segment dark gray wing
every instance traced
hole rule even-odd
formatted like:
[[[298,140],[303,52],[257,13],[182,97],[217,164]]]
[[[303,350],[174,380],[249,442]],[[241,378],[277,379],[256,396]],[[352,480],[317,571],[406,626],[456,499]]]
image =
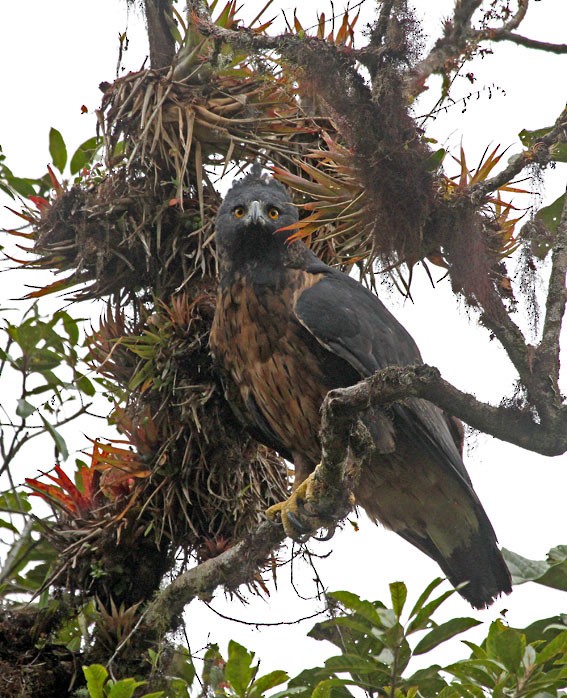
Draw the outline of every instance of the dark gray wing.
[[[304,291],[297,300],[295,310],[299,322],[328,350],[339,356],[358,372],[361,379],[389,366],[402,366],[422,363],[420,352],[412,337],[375,295],[351,277],[318,263],[312,271],[319,274],[325,270],[322,280]],[[470,486],[470,481],[449,426],[448,417],[433,404],[419,399],[409,399],[392,407],[397,428],[410,431],[423,447],[456,473]]]

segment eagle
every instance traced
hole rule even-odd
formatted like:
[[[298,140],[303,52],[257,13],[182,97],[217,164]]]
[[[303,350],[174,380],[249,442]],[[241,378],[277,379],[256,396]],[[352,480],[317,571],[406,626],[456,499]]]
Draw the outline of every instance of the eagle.
[[[232,185],[219,208],[214,231],[220,271],[219,291],[210,337],[211,354],[231,386],[232,403],[253,436],[294,464],[295,478],[291,498],[268,509],[268,516],[281,518],[287,536],[300,540],[305,531],[300,519],[307,503],[317,508],[312,473],[321,459],[320,408],[329,390],[350,386],[389,366],[405,366],[423,363],[417,344],[376,295],[352,277],[323,263],[302,241],[291,237],[299,215],[284,185],[253,167],[252,172]],[[360,475],[353,487],[354,500],[372,520],[391,529],[436,561],[451,583],[474,608],[485,608],[501,594],[511,592],[511,577],[497,544],[495,532],[474,489],[462,459],[462,424],[425,399],[409,398],[389,405],[370,409],[361,418],[374,447],[360,465]]]

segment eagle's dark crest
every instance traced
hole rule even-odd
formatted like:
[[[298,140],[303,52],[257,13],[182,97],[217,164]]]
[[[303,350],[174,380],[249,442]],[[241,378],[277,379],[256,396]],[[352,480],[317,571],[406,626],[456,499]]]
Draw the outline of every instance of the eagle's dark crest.
[[[221,271],[219,296],[211,336],[211,347],[216,360],[236,386],[240,413],[254,436],[295,463],[295,497],[278,506],[287,534],[297,537],[296,520],[298,497],[309,497],[310,475],[320,459],[320,407],[329,389],[349,386],[387,366],[423,363],[418,348],[409,334],[374,295],[354,279],[325,265],[300,241],[289,242],[290,230],[280,230],[297,221],[298,214],[283,185],[255,171],[231,187],[218,211],[215,231]],[[436,561],[454,586],[467,582],[460,592],[475,608],[487,607],[501,592],[511,592],[510,574],[499,551],[494,530],[472,486],[462,460],[458,422],[428,401],[410,398],[391,406],[366,413],[364,421],[376,445],[372,457],[365,462],[354,492],[356,503],[364,508],[371,519],[382,522]]]

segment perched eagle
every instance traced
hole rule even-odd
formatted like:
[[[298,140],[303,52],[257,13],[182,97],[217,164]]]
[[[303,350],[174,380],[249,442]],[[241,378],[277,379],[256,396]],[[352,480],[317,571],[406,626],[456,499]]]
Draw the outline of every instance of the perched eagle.
[[[423,362],[414,340],[374,294],[352,278],[324,264],[300,241],[289,241],[290,231],[284,229],[299,218],[285,188],[278,182],[255,171],[233,184],[219,209],[216,221],[216,243],[220,261],[220,288],[210,342],[213,356],[236,388],[240,409],[254,436],[295,464],[295,496],[277,507],[288,535],[298,538],[297,521],[301,498],[309,498],[309,477],[320,460],[320,407],[329,390],[352,385],[387,366],[415,365]],[[438,563],[453,585],[467,584],[458,591],[476,608],[487,607],[501,592],[511,592],[510,575],[499,550],[493,528],[473,488],[461,457],[460,423],[426,400],[410,398],[366,413],[362,418],[374,442],[373,455],[364,462],[354,493],[356,504],[364,508],[369,517],[398,533]]]

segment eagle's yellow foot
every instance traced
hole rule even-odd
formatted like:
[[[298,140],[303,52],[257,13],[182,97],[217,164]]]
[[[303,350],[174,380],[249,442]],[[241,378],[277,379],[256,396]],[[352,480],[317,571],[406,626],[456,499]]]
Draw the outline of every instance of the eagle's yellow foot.
[[[332,537],[338,520],[342,516],[337,516],[325,511],[321,501],[323,492],[321,482],[314,477],[313,472],[294,490],[288,499],[270,507],[266,512],[268,518],[274,520],[279,516],[287,536],[299,542],[304,542],[321,528],[327,529],[328,533],[322,540]],[[346,505],[344,515],[352,508],[354,501],[351,494]]]

